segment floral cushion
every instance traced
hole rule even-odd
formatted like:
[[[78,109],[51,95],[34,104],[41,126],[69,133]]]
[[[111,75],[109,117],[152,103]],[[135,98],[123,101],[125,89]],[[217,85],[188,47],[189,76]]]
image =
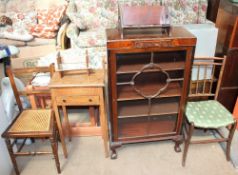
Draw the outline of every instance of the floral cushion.
[[[155,4],[162,3],[162,5],[168,6],[170,12],[171,18],[171,24],[188,24],[205,23],[206,21],[207,4],[208,4],[207,0],[134,0],[136,1],[128,0],[104,0],[100,1],[94,0],[75,0],[70,2],[69,8],[67,14],[73,23],[75,23],[79,28],[83,29],[87,28],[88,29],[95,29],[100,27],[103,28],[113,28],[117,27],[118,23],[118,4],[135,5],[142,5],[147,4],[151,5]]]
[[[86,30],[85,29],[88,27],[84,26],[84,25],[83,21],[78,17],[77,13],[77,9],[75,4],[74,1],[70,1],[67,8],[66,13],[66,14],[69,18],[73,24],[74,24],[80,29]]]
[[[106,47],[93,47],[91,48],[87,48],[89,59],[90,60],[89,63],[90,67],[94,69],[98,69],[103,68],[103,65],[102,64],[106,62],[107,58],[107,52]]]
[[[207,12],[208,4],[207,0],[199,0],[199,4],[198,13],[199,14],[198,17],[198,23],[206,23],[207,20],[206,17]]]
[[[95,47],[106,46],[106,36],[105,29],[101,29],[97,30],[90,30],[82,32],[81,31],[77,39],[78,41],[78,47]]]
[[[0,15],[4,14],[6,11],[6,0],[1,0],[0,3]]]
[[[75,4],[78,11],[77,12],[77,16],[81,21],[84,26],[90,29],[94,29],[100,27],[108,28],[115,27],[116,28],[118,16],[117,18],[117,13],[115,13],[113,12],[117,9],[113,6],[111,6],[111,4],[104,3],[104,1],[92,0],[88,1],[84,0],[75,0]]]
[[[42,28],[40,27],[42,26],[37,25],[37,28],[35,29],[44,29],[42,30],[38,30],[40,31],[35,30],[37,31],[32,31],[31,34],[36,37],[40,38],[51,39],[56,37],[57,33],[55,32],[49,31],[47,30],[47,26]]]
[[[190,24],[197,23],[198,21],[198,16],[199,0],[163,0],[163,5],[168,6],[169,12],[170,12],[171,22],[173,24]]]
[[[1,33],[0,37],[3,38],[13,39],[15,40],[28,41],[33,39],[33,37],[34,36],[30,35],[28,28],[29,29],[31,25],[36,25],[37,22],[36,17],[36,12],[25,12],[17,13],[13,12],[9,12],[5,14],[12,20],[12,26],[10,26],[0,27],[0,33]]]
[[[8,1],[6,5],[6,12],[13,12],[17,13],[22,12],[30,12],[34,10],[35,10],[35,0],[8,0]]]
[[[105,28],[113,28],[117,27],[118,23],[118,4],[136,5],[149,4],[153,4],[158,3],[157,0],[149,0],[151,1],[145,0],[137,0],[133,1],[121,0],[104,0],[100,1],[96,0],[89,0],[91,1],[85,0],[75,0],[74,2],[76,6],[77,11],[76,15],[75,13],[70,13],[70,11],[67,13],[71,20],[72,21],[76,21],[75,18],[78,18],[76,26],[78,23],[80,28],[82,25],[84,28],[93,29],[100,28],[98,27]],[[71,9],[72,10],[71,12],[75,9]],[[72,6],[69,7],[72,8]]]
[[[31,12],[18,12],[20,13],[10,12],[6,13],[6,17],[7,16],[12,20],[13,24],[14,30],[18,30],[20,28],[22,30],[24,30],[25,28],[26,31],[33,25],[37,24],[37,13],[33,11]]]
[[[38,10],[37,18],[38,20],[38,24],[36,25],[32,25],[30,29],[31,32],[33,36],[45,38],[53,38],[55,37],[57,33],[56,33],[59,28],[59,24],[62,17],[65,11],[66,7],[66,6],[62,5],[64,6],[55,6],[51,8],[47,9]]]
[[[191,124],[192,121],[196,127],[209,128],[217,128],[228,125],[234,123],[234,120],[232,114],[221,104],[218,101],[214,100],[208,100],[208,101],[188,102],[186,108],[186,116],[188,120]]]
[[[148,5],[151,5],[160,3],[160,0],[117,0],[118,2],[118,4],[122,4],[131,6],[138,5],[146,5],[144,4]],[[112,0],[107,0],[110,1],[114,1]]]

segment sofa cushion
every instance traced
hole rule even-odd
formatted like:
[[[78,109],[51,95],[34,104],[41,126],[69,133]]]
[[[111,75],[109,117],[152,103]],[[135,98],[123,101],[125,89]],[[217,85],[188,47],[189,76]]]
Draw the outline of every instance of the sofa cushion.
[[[82,32],[80,32],[80,33],[77,40],[78,40],[78,47],[97,47],[106,46],[106,36],[105,29],[101,29],[97,30],[90,30]]]
[[[29,41],[33,39],[33,36],[31,34],[27,33],[24,32],[26,31],[18,31],[14,30],[11,32],[4,32],[3,34],[3,38],[11,39],[14,40],[25,41]]]
[[[81,20],[83,25],[88,28],[91,29],[95,29],[99,27],[109,28],[116,27],[117,21],[117,13],[116,13],[111,12],[115,10],[115,8],[113,6],[110,11],[110,7],[112,6],[108,6],[104,1],[92,0],[88,1],[84,0],[75,0],[75,4],[77,9],[77,17]],[[111,15],[106,15],[109,14]]]
[[[4,45],[13,45],[17,47],[21,47],[26,45],[24,41],[11,40],[11,39],[0,38],[0,43],[4,43]]]
[[[36,1],[35,4],[36,10],[44,9],[48,9],[54,7],[55,5],[59,6],[68,4],[67,3],[66,1],[68,0],[34,0]]]
[[[6,5],[6,12],[17,12],[15,13],[24,12],[30,12],[35,10],[35,0],[9,0]]]
[[[107,51],[106,47],[92,47],[87,49],[88,55],[90,62],[89,64],[91,68],[98,69],[103,68],[103,67],[102,63],[103,65],[106,61],[107,59]]]
[[[55,46],[56,44],[56,40],[55,39],[51,39],[39,38],[34,38],[34,39],[28,42],[27,41],[27,46],[35,46],[50,45]]]
[[[38,38],[51,39],[56,37],[57,33],[55,32],[47,31],[47,27],[45,28],[43,28],[43,30],[35,32],[35,31],[31,33],[32,35]]]
[[[23,41],[8,39],[4,38],[0,38],[0,43],[4,43],[6,45],[13,45],[17,47],[30,46],[34,46],[49,45],[55,46],[56,44],[56,40],[54,39],[47,39],[39,38],[35,38],[30,41],[27,42]]]
[[[4,14],[6,11],[6,0],[1,0],[0,3],[0,15]]]
[[[171,22],[173,24],[185,24],[198,23],[198,16],[199,0],[163,0],[163,5],[168,6],[169,12],[170,12]]]
[[[61,6],[55,6],[51,8],[47,9],[38,10],[37,18],[38,20],[38,24],[36,25],[32,25],[30,30],[32,34],[33,35],[37,37],[46,38],[53,38],[57,35],[57,31],[59,28],[60,21],[65,11],[66,7],[65,5]]]
[[[124,0],[104,0],[100,1],[96,0],[75,0],[74,2],[76,6],[77,12],[77,14],[73,16],[77,18],[78,18],[78,22],[79,26],[84,26],[84,28],[93,29],[100,28],[98,27],[107,28],[113,28],[117,27],[118,23],[118,4],[136,5],[149,4],[153,4],[158,3],[157,0],[149,0],[151,1],[145,0],[126,1]],[[72,16],[72,13],[68,12],[69,16]],[[72,20],[75,21],[75,19]],[[73,10],[75,9],[70,9]]]
[[[201,23],[206,23],[207,20],[206,17],[208,5],[208,1],[206,0],[199,0],[198,13],[199,14],[198,17],[198,23],[203,24]]]
[[[160,0],[117,0],[118,4],[122,4],[131,6],[140,5],[148,5],[159,4],[160,2]],[[114,1],[112,0],[105,0],[108,1]]]
[[[26,30],[24,31],[28,32],[28,29],[33,25],[37,24],[37,13],[33,11],[29,12],[21,12],[17,13],[13,12],[7,12],[6,15],[7,16],[12,20],[13,24],[12,24],[14,28],[14,30]]]
[[[170,12],[171,18],[171,23],[174,24],[188,24],[205,23],[206,21],[206,17],[208,2],[207,0],[162,0],[162,4],[166,6],[168,6]]]
[[[7,16],[13,21],[12,26],[10,26],[0,27],[1,34],[0,37],[3,38],[13,39],[14,40],[29,41],[33,39],[33,37],[29,32],[28,28],[32,25],[34,25],[37,23],[36,18],[36,12],[23,12],[19,13],[11,12],[7,12],[6,15]]]

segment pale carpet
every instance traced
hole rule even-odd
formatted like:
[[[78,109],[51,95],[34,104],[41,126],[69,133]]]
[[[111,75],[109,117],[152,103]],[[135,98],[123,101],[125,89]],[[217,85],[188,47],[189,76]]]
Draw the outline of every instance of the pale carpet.
[[[67,147],[69,152],[69,158],[65,159],[60,146],[59,154],[62,172],[61,175],[208,175],[238,175],[238,173],[231,163],[226,161],[225,155],[219,144],[216,143],[207,145],[192,145],[189,150],[186,167],[182,167],[181,164],[182,153],[175,153],[173,147],[174,145],[172,141],[164,141],[148,143],[125,145],[118,149],[118,157],[115,161],[104,157],[103,145],[100,137],[86,137],[76,138],[74,137],[72,141],[67,143]],[[57,174],[55,165],[51,155],[47,156],[21,157],[18,159],[21,175],[55,175]],[[49,148],[47,142],[40,141],[41,147],[45,147]],[[29,148],[38,148],[30,144]]]

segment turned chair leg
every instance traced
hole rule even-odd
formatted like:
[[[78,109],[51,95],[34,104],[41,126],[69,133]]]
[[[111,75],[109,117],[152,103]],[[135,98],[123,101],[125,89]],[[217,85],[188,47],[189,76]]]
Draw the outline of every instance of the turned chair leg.
[[[50,139],[52,150],[52,152],[54,156],[56,166],[58,174],[62,173],[61,172],[60,168],[60,164],[58,155],[58,151],[57,136],[57,131],[55,127],[53,135]]]
[[[230,161],[230,151],[232,139],[234,135],[235,129],[236,131],[237,122],[235,121],[233,125],[231,127],[229,131],[229,134],[227,144],[226,153],[226,157],[227,161]]]
[[[13,165],[14,167],[15,173],[18,175],[20,175],[20,173],[17,165],[16,158],[14,154],[13,147],[12,147],[10,139],[6,138],[5,140],[8,151]]]
[[[186,159],[189,146],[193,132],[194,128],[194,124],[192,122],[189,126],[188,133],[187,134],[187,138],[185,138],[184,148],[182,160],[182,166],[185,166]]]

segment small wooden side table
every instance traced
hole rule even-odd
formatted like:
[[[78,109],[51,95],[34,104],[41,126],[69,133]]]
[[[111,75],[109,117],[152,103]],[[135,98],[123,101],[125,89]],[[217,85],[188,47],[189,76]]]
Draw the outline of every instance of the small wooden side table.
[[[59,72],[55,72],[53,76],[49,85],[51,92],[52,101],[57,123],[59,130],[60,135],[63,146],[64,155],[67,157],[67,151],[64,138],[64,133],[62,128],[62,124],[60,120],[59,107],[62,107],[63,111],[64,118],[66,122],[66,125],[70,125],[69,129],[69,133],[65,132],[71,136],[80,136],[79,132],[83,130],[83,128],[80,124],[72,123],[69,124],[68,116],[67,115],[66,106],[89,106],[89,111],[93,111],[93,107],[98,106],[99,108],[100,127],[95,125],[91,127],[94,128],[96,133],[97,133],[99,127],[100,134],[102,136],[104,143],[105,155],[107,158],[109,154],[108,145],[108,130],[107,119],[105,111],[104,96],[104,70],[97,70],[90,74],[84,73],[74,74],[69,72],[61,78]],[[92,119],[95,117],[91,116],[90,117],[91,125],[96,122]],[[91,114],[93,112],[88,112]],[[85,127],[88,129],[90,127]]]

